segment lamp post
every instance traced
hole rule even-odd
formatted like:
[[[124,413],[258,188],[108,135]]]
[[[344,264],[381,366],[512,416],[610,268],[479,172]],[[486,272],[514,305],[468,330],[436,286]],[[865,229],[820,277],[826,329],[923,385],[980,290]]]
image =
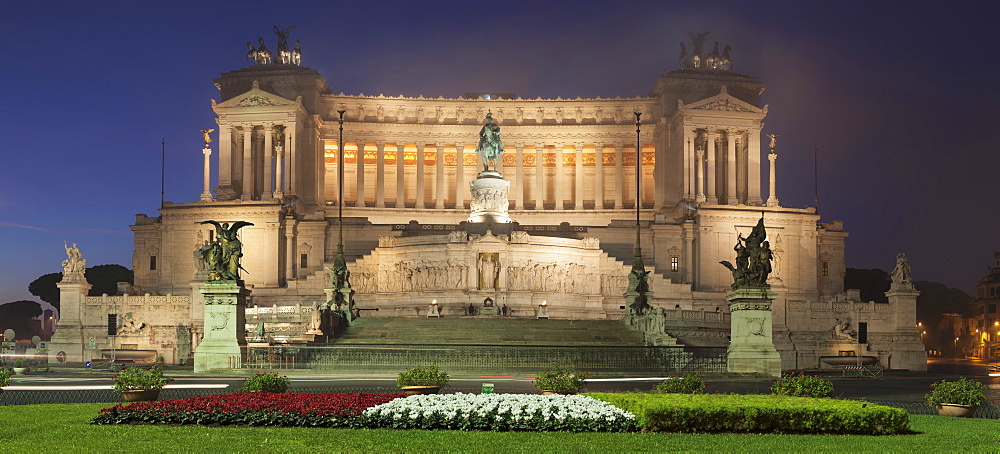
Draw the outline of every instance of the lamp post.
[[[347,270],[343,249],[343,221],[342,212],[344,203],[344,199],[343,195],[344,191],[344,152],[343,127],[345,110],[338,110],[339,118],[339,140],[337,153],[338,157],[338,242],[334,265],[335,280],[337,285],[336,291],[338,306],[345,303],[347,308],[343,308],[346,312],[349,321],[350,319],[351,308],[350,293],[349,274]],[[346,302],[345,299],[345,288],[346,290]]]

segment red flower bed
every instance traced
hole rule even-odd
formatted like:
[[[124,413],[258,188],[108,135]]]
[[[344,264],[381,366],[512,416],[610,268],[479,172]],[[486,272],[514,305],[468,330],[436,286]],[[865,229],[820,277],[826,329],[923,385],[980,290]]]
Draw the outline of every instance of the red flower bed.
[[[92,424],[175,424],[279,426],[334,427],[351,427],[353,419],[366,408],[384,403],[406,395],[402,394],[344,393],[279,393],[258,392],[254,393],[234,393],[195,397],[184,399],[170,399],[157,402],[138,402],[127,405],[119,404],[99,411],[99,415],[92,420]]]

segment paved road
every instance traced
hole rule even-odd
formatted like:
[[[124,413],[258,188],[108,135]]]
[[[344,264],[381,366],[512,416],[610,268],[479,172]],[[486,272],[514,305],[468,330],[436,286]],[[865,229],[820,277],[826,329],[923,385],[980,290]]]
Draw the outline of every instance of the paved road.
[[[834,382],[835,397],[883,402],[914,403],[921,402],[931,383],[945,378],[952,379],[963,375],[982,381],[990,387],[987,396],[990,400],[1000,401],[1000,377],[990,377],[991,364],[976,360],[952,359],[931,359],[927,373],[914,373],[890,372],[882,379],[844,377],[837,374],[826,374],[822,376]],[[0,404],[64,401],[117,401],[116,395],[110,391],[113,384],[110,371],[71,370],[63,369],[52,373],[16,377],[0,396]],[[291,391],[342,391],[346,392],[377,391],[390,391],[395,389],[395,378],[390,376],[379,376],[363,378],[296,371],[290,371],[286,374],[292,379]],[[180,397],[202,393],[230,392],[240,389],[243,377],[231,375],[198,375],[185,371],[168,371],[168,375],[177,377],[164,392],[166,397]],[[477,392],[484,383],[493,383],[496,392],[521,393],[536,393],[530,377],[496,376],[457,376],[450,381],[449,389],[458,392]],[[755,393],[769,393],[770,379],[734,378],[719,374],[706,376],[708,392],[748,394]],[[587,391],[648,391],[661,379],[657,377],[624,379],[595,379],[588,381]]]

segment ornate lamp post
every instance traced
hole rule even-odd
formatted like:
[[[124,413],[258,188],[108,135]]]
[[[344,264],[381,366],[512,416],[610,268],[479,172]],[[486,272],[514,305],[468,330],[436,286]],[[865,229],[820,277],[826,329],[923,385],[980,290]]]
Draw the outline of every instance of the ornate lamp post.
[[[335,289],[335,300],[339,310],[343,311],[345,317],[349,322],[351,318],[351,297],[353,292],[350,287],[349,278],[349,272],[346,266],[343,249],[343,219],[342,214],[344,202],[344,151],[343,128],[345,110],[338,110],[339,118],[338,173],[338,225],[339,229],[337,250],[333,269]]]
[[[648,273],[645,269],[642,258],[640,238],[641,231],[640,226],[641,192],[641,142],[640,135],[641,129],[640,112],[634,112],[636,119],[636,187],[635,198],[636,220],[636,240],[634,250],[634,258],[632,267],[629,277],[629,284],[625,295],[629,313],[629,323],[635,322],[635,317],[642,315],[649,306],[647,299],[652,295],[648,290]]]

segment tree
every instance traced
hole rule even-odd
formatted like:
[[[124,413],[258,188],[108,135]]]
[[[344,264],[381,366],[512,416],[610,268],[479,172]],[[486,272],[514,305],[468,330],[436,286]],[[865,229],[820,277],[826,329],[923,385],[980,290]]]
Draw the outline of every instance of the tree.
[[[14,329],[17,339],[29,339],[34,335],[38,334],[38,324],[31,319],[42,314],[43,312],[39,303],[34,301],[24,300],[20,300],[0,305],[0,332],[9,329]],[[6,339],[10,341],[14,339]]]
[[[106,293],[110,295],[117,294],[117,282],[124,282],[133,283],[134,279],[133,271],[123,266],[115,264],[106,264],[87,268],[85,272],[85,277],[92,287],[88,293],[89,296],[100,296]],[[30,293],[51,304],[58,310],[60,306],[59,290],[56,284],[62,280],[62,273],[50,273],[41,276],[29,284],[28,288]]]
[[[62,273],[50,273],[41,276],[33,281],[28,286],[29,292],[55,307],[58,311],[60,302],[59,289],[55,286],[62,278]]]

